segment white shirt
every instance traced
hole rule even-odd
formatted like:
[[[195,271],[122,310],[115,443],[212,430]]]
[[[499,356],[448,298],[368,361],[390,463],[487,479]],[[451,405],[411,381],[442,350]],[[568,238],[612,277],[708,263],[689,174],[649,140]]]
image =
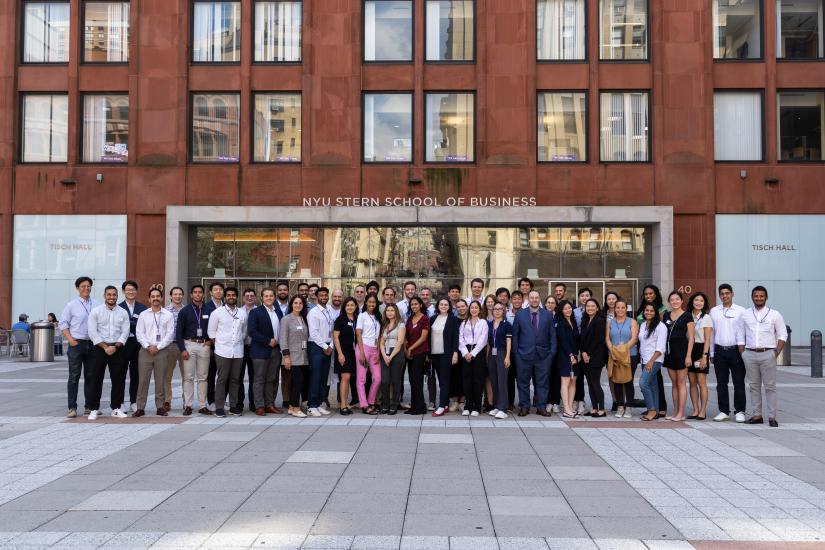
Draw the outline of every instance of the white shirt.
[[[470,352],[476,358],[488,343],[488,325],[487,320],[479,319],[473,324],[469,319],[462,322],[459,331],[459,350],[463,356]]]
[[[357,316],[356,330],[360,329],[362,332],[362,341],[365,346],[376,347],[376,344],[380,328],[380,324],[374,316],[374,315],[363,312]]]
[[[309,340],[325,350],[331,346],[334,318],[328,308],[320,305],[315,305],[317,306],[308,311],[307,320],[309,335]]]
[[[713,322],[709,314],[705,314],[698,318],[694,315],[693,317],[694,321],[694,342],[698,344],[705,344],[705,328],[713,328]]]
[[[746,309],[736,304],[732,304],[730,308],[726,308],[720,304],[711,309],[709,314],[714,328],[711,336],[710,355],[714,357],[714,347],[717,345],[725,347],[736,346],[737,342],[736,332],[739,318]]]
[[[740,315],[737,333],[737,345],[753,349],[763,348],[776,349],[778,340],[787,341],[787,331],[783,316],[777,311],[768,307],[763,307],[760,311],[753,307]]]
[[[137,321],[135,334],[138,342],[143,348],[147,349],[151,346],[156,346],[159,350],[164,349],[170,345],[174,339],[175,334],[174,317],[172,313],[167,310],[162,308],[156,313],[150,308],[140,313]]]
[[[129,314],[123,308],[116,304],[111,308],[104,304],[94,307],[88,317],[88,330],[89,338],[95,347],[101,343],[106,343],[113,344],[118,342],[125,344],[129,336],[130,331]]]
[[[93,308],[101,304],[93,299],[84,300],[79,297],[67,303],[61,315],[58,330],[62,331],[68,329],[71,337],[77,340],[84,340],[89,339],[87,325],[89,316]]]
[[[642,365],[646,365],[657,351],[661,353],[656,362],[662,361],[667,345],[667,328],[661,321],[649,337],[646,323],[642,323],[639,329],[639,336],[640,354]]]
[[[327,309],[330,313],[333,324],[336,319],[337,319],[341,312],[341,308],[335,308],[329,304],[328,303]]]
[[[466,296],[465,300],[469,306],[473,301],[478,301],[483,307],[485,298],[483,294],[481,297],[475,298],[471,295],[467,297]]]
[[[287,315],[289,312],[289,301],[282,303],[279,301],[277,299],[274,305],[280,308],[283,316]]]
[[[265,305],[263,306],[266,310],[269,316],[271,323],[276,344],[280,341],[279,340],[280,320],[276,312],[275,303],[271,309],[266,307]]]
[[[444,354],[444,341],[443,336],[444,330],[447,320],[447,315],[438,315],[431,324],[431,337],[430,354]]]
[[[399,310],[400,315],[404,322],[409,319],[409,304],[406,298],[396,304]]]
[[[215,354],[225,358],[236,358],[243,357],[244,351],[243,347],[247,331],[247,315],[243,308],[237,308],[230,310],[228,306],[224,305],[214,311],[210,316],[207,330],[209,337],[214,343]]]

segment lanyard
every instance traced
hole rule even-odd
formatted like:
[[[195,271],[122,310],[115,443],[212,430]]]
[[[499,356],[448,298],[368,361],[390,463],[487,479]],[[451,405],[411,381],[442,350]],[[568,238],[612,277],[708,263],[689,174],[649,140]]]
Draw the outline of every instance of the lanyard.
[[[472,340],[471,345],[475,345],[476,341],[475,334],[475,325],[478,324],[478,319],[474,324],[469,318],[466,322],[465,320],[465,325],[469,324],[471,329]],[[466,326],[465,327],[465,334],[466,332]]]
[[[234,312],[233,314],[233,312],[229,310],[228,306],[224,306],[224,307],[229,314],[234,320],[238,320],[238,309],[236,308]]]
[[[78,298],[78,300],[81,304],[84,310],[86,311],[87,315],[91,313],[92,306],[92,302],[90,298],[88,301],[89,305],[88,309],[85,302],[80,298]]]
[[[495,322],[494,320],[493,322],[493,347],[497,349],[497,334],[503,323],[502,319],[496,327]]]
[[[157,315],[153,310],[153,316],[154,322],[156,326],[157,330],[157,334],[159,335],[161,330],[160,327],[160,323],[158,319]]]
[[[202,306],[199,308],[192,304],[192,308],[195,313],[198,326],[198,329],[202,329],[202,311],[203,307]]]
[[[766,308],[767,310],[764,316],[760,319],[758,317],[755,308],[751,308],[752,313],[754,317],[758,324],[762,324],[770,313],[771,309],[770,308]],[[758,326],[757,329],[758,331]]]
[[[614,323],[618,328],[618,335],[619,339],[623,339],[623,331],[624,327],[627,322],[626,318],[620,325],[616,322],[614,317]],[[620,343],[624,343],[626,342],[622,342]]]

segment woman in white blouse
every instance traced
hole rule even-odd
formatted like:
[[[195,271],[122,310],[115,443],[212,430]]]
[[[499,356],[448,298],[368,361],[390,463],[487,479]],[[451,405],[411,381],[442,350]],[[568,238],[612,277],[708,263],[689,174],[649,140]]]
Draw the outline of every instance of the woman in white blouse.
[[[686,418],[694,420],[705,420],[708,401],[707,375],[709,370],[709,356],[711,337],[713,326],[711,317],[708,313],[709,309],[707,296],[702,292],[696,292],[690,300],[690,309],[694,322],[694,344],[692,348],[692,363],[688,369],[688,388],[694,414]]]
[[[477,301],[473,301],[468,308],[468,318],[461,323],[459,331],[459,350],[462,360],[462,372],[465,397],[465,407],[462,416],[478,416],[481,410],[481,403],[487,370],[486,365],[486,350],[488,339],[488,325],[485,319],[481,318],[481,304]]]
[[[644,321],[639,329],[639,351],[642,368],[640,384],[647,410],[641,420],[650,421],[659,417],[658,409],[659,397],[658,393],[657,373],[660,372],[667,343],[667,328],[661,323],[656,306],[649,302],[644,308],[642,313]]]
[[[378,411],[375,406],[376,399],[381,383],[381,366],[379,360],[378,341],[380,330],[380,314],[378,310],[377,294],[371,293],[365,299],[362,313],[358,315],[356,323],[356,335],[357,347],[356,354],[357,376],[357,390],[361,408],[364,413],[371,415],[377,415]],[[372,378],[372,382],[367,395],[366,382],[368,368]]]

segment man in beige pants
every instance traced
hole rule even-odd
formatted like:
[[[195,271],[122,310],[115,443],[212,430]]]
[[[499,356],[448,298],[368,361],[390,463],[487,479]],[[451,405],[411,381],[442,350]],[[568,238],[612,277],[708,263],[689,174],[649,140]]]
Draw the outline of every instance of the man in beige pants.
[[[162,308],[163,295],[160,289],[154,288],[149,291],[149,299],[151,307],[140,314],[136,327],[136,338],[140,346],[138,361],[139,373],[139,380],[137,400],[137,409],[132,417],[140,417],[145,415],[145,407],[147,400],[150,380],[154,375],[156,408],[158,416],[168,416],[168,412],[164,406],[166,369],[168,365],[168,349],[174,338],[174,316],[167,310]]]
[[[183,380],[184,372],[183,363],[180,359],[180,352],[175,339],[172,344],[167,348],[168,356],[168,362],[164,388],[165,390],[164,407],[167,411],[171,410],[172,390],[172,383],[175,367],[179,365],[181,380]],[[184,292],[181,287],[173,287],[170,292],[171,303],[164,308],[172,314],[174,318],[175,327],[177,326],[178,316],[183,306],[182,302],[183,300]]]
[[[181,309],[176,325],[176,346],[180,353],[182,370],[183,416],[192,415],[193,407],[194,390],[197,385],[198,398],[201,408],[197,411],[203,415],[212,415],[207,406],[207,382],[211,352],[211,344],[207,332],[209,316],[205,309],[204,299],[205,291],[203,286],[197,283],[191,287],[190,292],[191,303]]]

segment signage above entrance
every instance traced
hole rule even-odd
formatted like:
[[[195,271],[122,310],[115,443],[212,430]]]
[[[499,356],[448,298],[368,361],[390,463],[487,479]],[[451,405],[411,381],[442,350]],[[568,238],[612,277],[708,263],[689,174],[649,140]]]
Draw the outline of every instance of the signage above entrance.
[[[532,196],[498,197],[483,196],[469,197],[463,197],[449,196],[445,198],[433,197],[360,197],[341,197],[304,197],[302,205],[306,207],[381,207],[437,207],[441,206],[454,207],[458,206],[479,207],[514,207],[537,206],[536,198]]]

